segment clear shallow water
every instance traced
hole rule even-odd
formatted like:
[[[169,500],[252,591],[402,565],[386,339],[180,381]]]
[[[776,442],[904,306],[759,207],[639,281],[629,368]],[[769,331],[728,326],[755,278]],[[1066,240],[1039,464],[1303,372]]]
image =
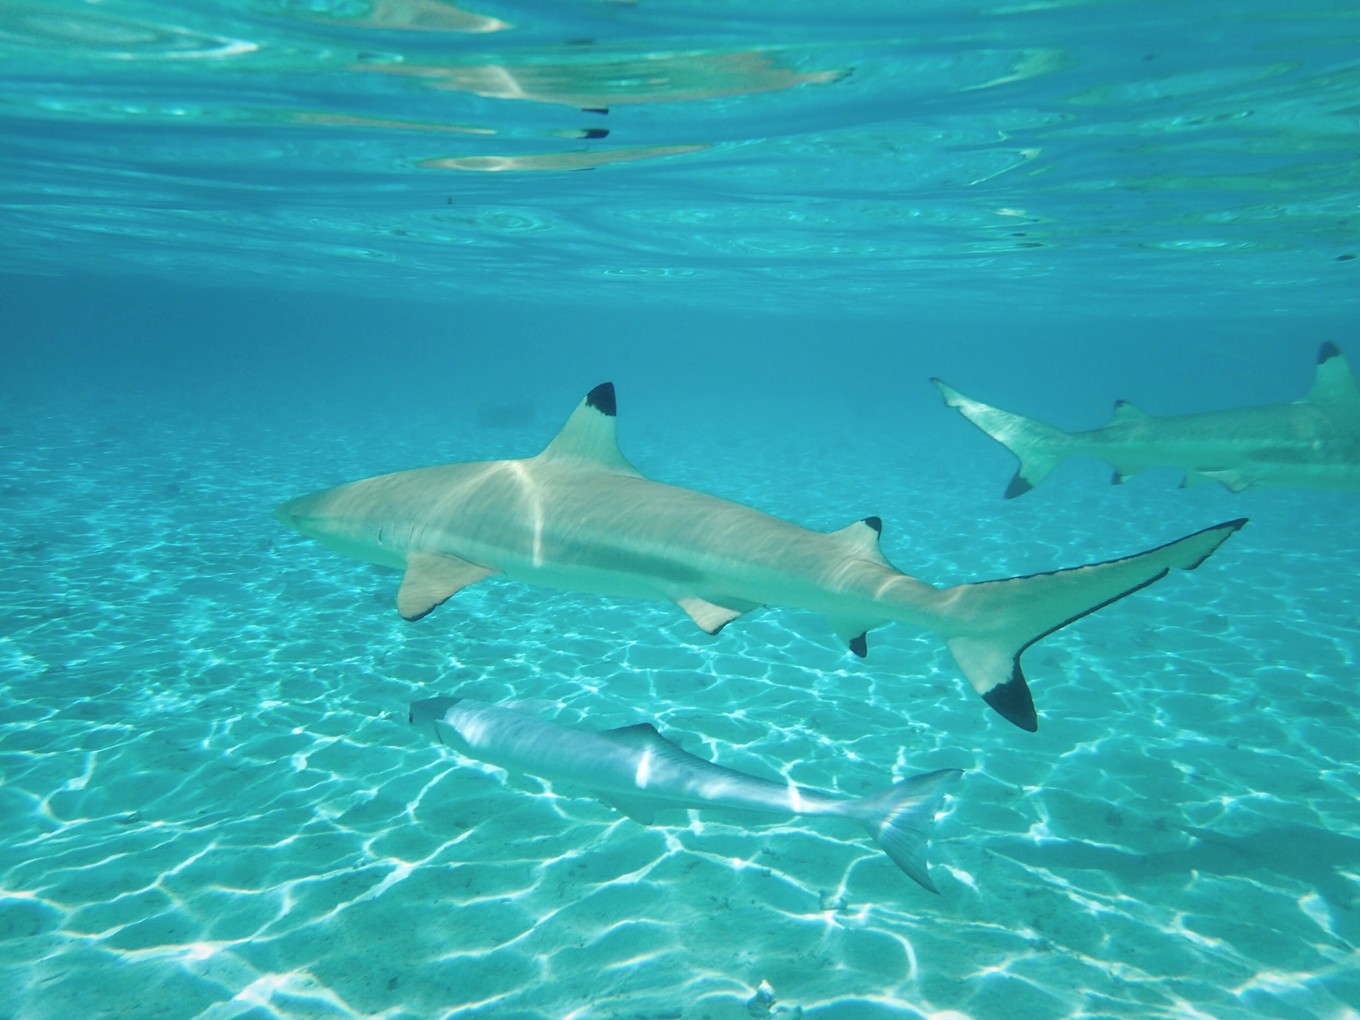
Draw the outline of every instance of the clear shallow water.
[[[1105,466],[1073,462],[1020,501],[1002,502],[1010,458],[939,403],[928,376],[1073,428],[1098,425],[1117,396],[1157,413],[1290,400],[1305,391],[1320,341],[1355,352],[1355,14],[1347,7],[1177,6],[1145,4],[880,8],[559,5],[549,13],[426,5],[10,5],[0,10],[3,69],[0,438],[0,1016],[744,1018],[762,980],[774,990],[774,1017],[1354,1017],[1359,1009],[1355,494],[1179,490],[1170,471],[1111,488]],[[607,377],[618,383],[624,450],[650,476],[737,499],[821,529],[881,514],[887,555],[935,584],[1030,572],[1132,552],[1238,515],[1253,521],[1197,572],[1176,575],[1047,639],[1026,653],[1042,726],[1029,736],[989,713],[933,640],[897,626],[872,633],[867,661],[847,656],[816,617],[767,609],[707,639],[677,610],[483,582],[414,626],[395,615],[396,576],[347,561],[279,528],[272,505],[325,484],[424,463],[526,454],[541,448],[584,391]],[[409,700],[460,691],[592,729],[650,720],[691,751],[756,774],[859,795],[915,770],[966,768],[930,854],[940,897],[918,890],[851,827],[680,815],[647,829],[592,801],[444,755],[404,725]]]
[[[843,655],[815,617],[765,610],[709,640],[671,606],[624,604],[485,582],[413,626],[392,611],[396,575],[353,564],[278,529],[266,510],[278,494],[354,473],[355,458],[386,469],[423,453],[423,440],[337,408],[291,437],[213,403],[168,401],[154,416],[112,400],[96,422],[75,413],[24,413],[8,438],[3,591],[14,608],[1,649],[7,683],[0,741],[7,834],[0,849],[3,984],[12,1015],[195,1016],[742,1016],[762,979],[804,1016],[1343,1016],[1356,1009],[1355,817],[1354,606],[1333,596],[1353,587],[1354,540],[1318,522],[1349,513],[1348,496],[1174,490],[1149,477],[1116,489],[1076,465],[1016,504],[977,498],[971,429],[933,455],[914,457],[892,444],[847,461],[841,443],[779,434],[731,445],[700,421],[679,441],[647,415],[633,428],[623,393],[624,444],[652,475],[725,493],[827,528],[869,509],[885,514],[887,552],[902,567],[937,582],[1024,572],[1135,550],[1238,512],[1257,519],[1207,564],[1084,620],[1026,655],[1043,722],[1032,737],[995,718],[962,684],[937,643],[899,627],[873,632],[867,661]],[[410,699],[449,692],[532,701],[532,711],[593,728],[651,719],[691,750],[736,768],[857,794],[929,767],[967,768],[931,851],[938,898],[917,889],[851,827],[678,816],[647,829],[594,802],[445,756],[404,725]],[[488,430],[462,424],[446,440],[476,455],[535,450],[553,427]],[[826,414],[827,436],[852,434],[856,422]],[[658,394],[665,416],[691,423],[685,407]]]

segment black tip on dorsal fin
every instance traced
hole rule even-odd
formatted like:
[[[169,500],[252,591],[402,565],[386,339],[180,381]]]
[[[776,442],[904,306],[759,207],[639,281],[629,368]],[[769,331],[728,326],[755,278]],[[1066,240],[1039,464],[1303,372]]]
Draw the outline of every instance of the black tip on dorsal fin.
[[[1121,398],[1115,400],[1114,407],[1116,411],[1130,403],[1126,400]]]
[[[1033,488],[1032,484],[1026,480],[1017,473],[1012,479],[1007,488],[1004,494],[1004,498],[1011,499],[1021,496]]]
[[[1008,721],[1029,732],[1036,732],[1038,727],[1037,715],[1031,694],[1017,658],[1014,663],[1011,677],[1008,681],[993,688],[982,696],[984,701]]]
[[[1328,360],[1341,354],[1339,347],[1332,342],[1328,341],[1321,346],[1318,356],[1318,364],[1322,364]]]
[[[867,658],[867,632],[863,632],[851,639],[848,643],[850,651],[859,658]]]
[[[877,534],[881,535],[882,531],[882,522],[880,517],[876,516],[870,516],[863,519],[862,522],[873,530]]]
[[[589,392],[586,397],[586,404],[609,417],[616,417],[617,407],[615,390],[612,382],[605,382],[598,385]]]

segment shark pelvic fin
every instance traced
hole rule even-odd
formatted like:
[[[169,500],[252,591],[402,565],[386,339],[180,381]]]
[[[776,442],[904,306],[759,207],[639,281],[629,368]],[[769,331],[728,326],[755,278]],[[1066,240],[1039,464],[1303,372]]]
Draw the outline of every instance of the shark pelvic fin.
[[[597,386],[586,395],[558,434],[535,459],[575,461],[584,466],[594,466],[614,473],[641,477],[641,473],[628,462],[618,447],[616,433],[616,399],[613,383],[605,382]]]
[[[397,607],[400,614],[409,621],[419,620],[460,590],[496,572],[453,556],[424,552],[408,555],[407,566],[397,597]]]
[[[716,635],[729,623],[757,606],[743,603],[743,608],[733,608],[713,603],[696,596],[678,599],[677,603],[701,629],[711,635]]]
[[[640,824],[649,826],[653,824],[655,820],[656,805],[642,797],[632,797],[616,792],[612,792],[608,795],[598,797],[602,802]]]
[[[1343,354],[1337,346],[1329,342],[1321,346],[1315,377],[1312,385],[1300,402],[1325,405],[1348,405],[1360,408],[1360,391]]]

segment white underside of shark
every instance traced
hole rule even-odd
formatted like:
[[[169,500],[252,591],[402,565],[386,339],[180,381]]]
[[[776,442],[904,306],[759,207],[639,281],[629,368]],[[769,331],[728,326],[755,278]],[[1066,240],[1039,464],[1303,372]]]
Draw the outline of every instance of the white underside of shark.
[[[1340,350],[1330,342],[1321,347],[1315,379],[1307,394],[1293,403],[1160,417],[1149,415],[1124,400],[1117,402],[1111,422],[1098,429],[1072,433],[974,400],[935,378],[947,404],[1013,453],[1021,463],[1005,494],[1008,499],[1021,495],[1044,479],[1059,463],[1069,457],[1088,455],[1102,458],[1113,466],[1115,484],[1148,467],[1178,467],[1186,470],[1184,486],[1215,480],[1235,492],[1254,487],[1293,487],[1348,490],[1360,489],[1360,390]]]
[[[859,798],[840,797],[739,772],[689,754],[646,723],[599,732],[584,731],[548,722],[518,710],[470,699],[436,698],[411,703],[408,721],[419,730],[463,755],[507,769],[588,791],[646,825],[651,823],[653,811],[671,808],[719,808],[779,815],[844,817],[859,822],[907,875],[931,891],[936,891],[925,867],[929,833],[946,792],[962,773],[955,768],[914,775],[877,794]]]
[[[616,445],[614,388],[606,382],[589,392],[554,440],[537,457],[436,466],[373,477],[294,499],[276,509],[281,521],[349,556],[405,571],[396,602],[402,616],[416,620],[468,585],[495,574],[526,583],[609,596],[672,601],[709,634],[760,606],[791,606],[820,613],[855,654],[867,654],[866,631],[892,621],[931,631],[942,639],[975,689],[1003,716],[1025,729],[1037,728],[1035,709],[1018,659],[1040,637],[1162,578],[1171,568],[1194,569],[1245,521],[1229,521],[1133,556],[1041,575],[937,588],[894,569],[879,549],[880,520],[871,516],[832,533],[813,531],[734,502],[649,480],[629,464]]]

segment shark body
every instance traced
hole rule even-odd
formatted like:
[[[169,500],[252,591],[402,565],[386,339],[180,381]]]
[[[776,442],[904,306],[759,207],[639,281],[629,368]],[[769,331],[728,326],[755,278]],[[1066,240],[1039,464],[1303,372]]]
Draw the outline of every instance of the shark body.
[[[1043,480],[1064,458],[1089,454],[1103,459],[1114,467],[1112,481],[1117,485],[1144,468],[1162,466],[1185,468],[1184,486],[1215,480],[1235,492],[1254,487],[1276,486],[1351,490],[1360,489],[1360,391],[1340,349],[1328,342],[1320,350],[1314,383],[1306,394],[1294,403],[1212,411],[1163,417],[1149,415],[1125,401],[1117,401],[1112,419],[1102,428],[1072,433],[969,398],[940,380],[933,380],[950,406],[1013,453],[1021,462],[1005,494],[1010,499],[1023,494]]]
[[[496,573],[527,583],[608,596],[672,600],[710,635],[757,606],[794,606],[822,614],[854,654],[867,655],[866,631],[892,621],[932,631],[943,639],[969,681],[991,706],[1022,729],[1037,729],[1037,715],[1018,657],[1031,643],[1076,619],[1153,583],[1173,568],[1194,569],[1245,521],[1229,521],[1133,556],[1039,575],[938,588],[896,570],[879,549],[880,519],[871,516],[832,533],[817,532],[716,496],[650,481],[626,461],[616,444],[614,387],[605,382],[588,393],[555,439],[537,457],[436,466],[378,476],[297,498],[276,508],[281,521],[347,555],[404,571],[396,606],[405,619],[417,620],[466,586]]]
[[[654,811],[669,808],[722,808],[779,815],[844,817],[859,822],[907,875],[930,891],[937,891],[927,872],[926,857],[930,831],[947,789],[963,774],[955,768],[914,775],[880,793],[860,798],[839,797],[784,782],[775,782],[730,769],[688,753],[646,723],[599,732],[584,731],[548,722],[517,710],[471,699],[437,698],[411,703],[408,721],[421,732],[465,755],[503,768],[588,790],[647,825]]]

